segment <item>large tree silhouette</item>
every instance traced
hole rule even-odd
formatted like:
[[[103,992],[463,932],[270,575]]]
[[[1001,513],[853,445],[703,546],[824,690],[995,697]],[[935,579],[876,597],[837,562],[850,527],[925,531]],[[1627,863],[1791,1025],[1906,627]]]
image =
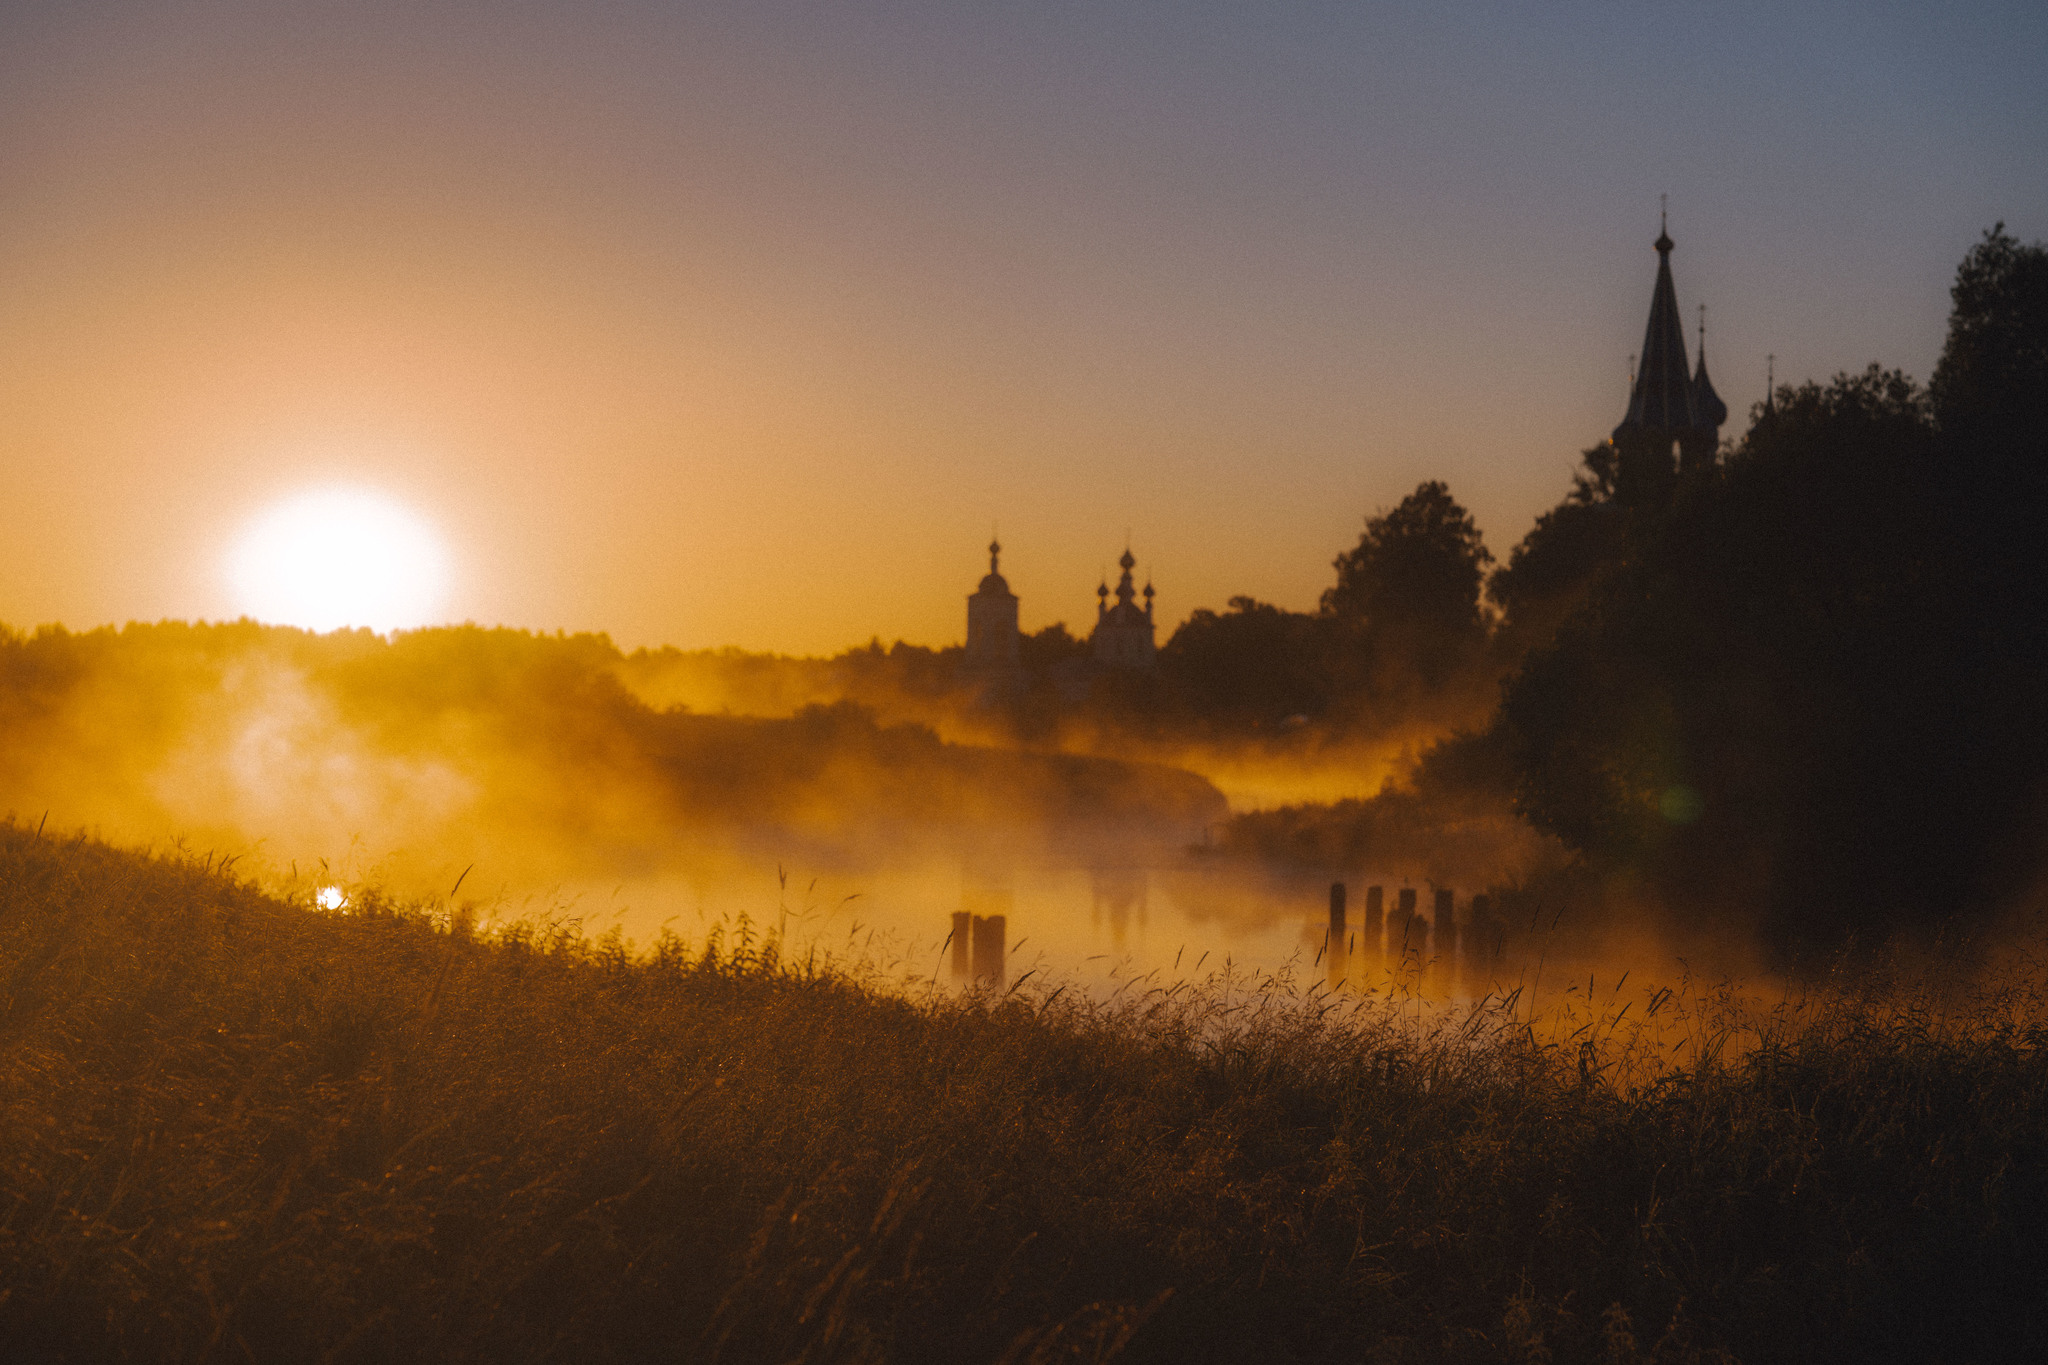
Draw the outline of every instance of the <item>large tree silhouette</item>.
[[[1358,544],[1335,559],[1336,583],[1320,598],[1323,613],[1362,641],[1376,673],[1409,670],[1427,687],[1439,687],[1483,642],[1486,626],[1481,600],[1486,565],[1493,560],[1474,521],[1441,481],[1426,481],[1393,509],[1370,518]]]

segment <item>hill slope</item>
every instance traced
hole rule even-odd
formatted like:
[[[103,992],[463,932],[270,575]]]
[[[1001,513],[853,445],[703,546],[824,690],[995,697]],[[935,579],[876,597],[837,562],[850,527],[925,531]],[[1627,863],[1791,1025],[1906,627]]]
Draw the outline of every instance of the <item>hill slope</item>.
[[[1284,1360],[1709,1359],[1988,1359],[2043,1345],[2043,1292],[2028,1255],[2048,1208],[2048,1067],[2020,998],[1940,1030],[1911,1004],[1787,1015],[1740,1063],[1716,1063],[1713,1039],[1626,1087],[1599,1078],[1623,1048],[1547,1047],[1495,1016],[1435,1038],[1375,1009],[1305,1009],[1277,982],[1154,991],[1105,1009],[1061,998],[904,997],[835,970],[783,965],[741,926],[704,957],[668,945],[647,961],[533,927],[487,942],[420,911],[371,904],[334,916],[283,903],[194,862],[141,856],[0,825],[0,1335],[19,1359],[714,1360]]]

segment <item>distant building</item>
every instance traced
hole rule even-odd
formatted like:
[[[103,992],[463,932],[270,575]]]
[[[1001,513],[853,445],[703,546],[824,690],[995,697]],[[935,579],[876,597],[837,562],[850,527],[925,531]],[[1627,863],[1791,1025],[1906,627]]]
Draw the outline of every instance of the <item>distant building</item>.
[[[1719,427],[1726,421],[1727,409],[1709,381],[1704,351],[1704,316],[1700,328],[1700,352],[1696,371],[1689,368],[1669,258],[1674,245],[1662,223],[1655,245],[1660,260],[1644,342],[1626,414],[1610,438],[1616,452],[1616,497],[1625,504],[1642,505],[1664,502],[1680,477],[1711,466],[1717,449]]]
[[[1127,547],[1119,561],[1122,572],[1116,591],[1117,605],[1108,606],[1110,591],[1105,581],[1098,589],[1098,620],[1091,638],[1093,660],[1101,667],[1144,670],[1153,667],[1156,652],[1152,602],[1154,591],[1149,581],[1143,589],[1145,606],[1136,606],[1132,572],[1136,562]]]
[[[963,672],[997,686],[1010,687],[1019,681],[1019,600],[999,572],[1000,543],[992,540],[989,546],[989,571],[967,600],[967,637],[962,666]]]

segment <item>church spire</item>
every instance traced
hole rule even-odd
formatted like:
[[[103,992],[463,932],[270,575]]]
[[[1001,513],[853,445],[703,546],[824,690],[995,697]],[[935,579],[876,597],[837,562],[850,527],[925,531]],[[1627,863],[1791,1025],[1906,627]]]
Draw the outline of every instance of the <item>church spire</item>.
[[[1687,363],[1682,326],[1670,266],[1670,254],[1674,247],[1660,213],[1660,235],[1654,244],[1660,259],[1645,338],[1627,413],[1613,435],[1617,442],[1636,433],[1667,434],[1672,438],[1697,426],[1692,400],[1694,387]]]
[[[1705,326],[1706,306],[1703,302],[1699,307],[1699,336],[1697,366],[1693,381],[1693,410],[1697,427],[1715,431],[1726,422],[1728,412],[1726,406],[1715,391],[1708,376],[1705,349]]]
[[[998,569],[1001,546],[993,532],[989,550],[989,571],[967,600],[967,638],[961,666],[964,672],[982,680],[996,693],[1015,690],[1020,656],[1018,622],[1019,602]]]

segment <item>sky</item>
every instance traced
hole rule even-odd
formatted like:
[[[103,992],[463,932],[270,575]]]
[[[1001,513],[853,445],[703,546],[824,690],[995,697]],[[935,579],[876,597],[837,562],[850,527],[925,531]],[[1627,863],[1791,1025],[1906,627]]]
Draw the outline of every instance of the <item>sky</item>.
[[[1620,416],[1654,281],[1659,196],[1668,196],[1680,304],[1707,304],[1709,368],[1740,432],[1773,353],[1781,382],[1885,363],[1925,379],[1939,352],[1954,265],[1994,221],[2026,240],[2048,237],[2048,7],[2032,4],[777,3],[0,3],[0,621],[16,627],[239,615],[231,552],[243,528],[311,488],[371,491],[438,530],[450,569],[438,618],[610,634],[622,644],[828,652],[871,638],[954,643],[995,526],[1025,628],[1092,623],[1096,582],[1128,543],[1157,586],[1162,627],[1239,593],[1309,609],[1368,516],[1441,477],[1503,558]]]

